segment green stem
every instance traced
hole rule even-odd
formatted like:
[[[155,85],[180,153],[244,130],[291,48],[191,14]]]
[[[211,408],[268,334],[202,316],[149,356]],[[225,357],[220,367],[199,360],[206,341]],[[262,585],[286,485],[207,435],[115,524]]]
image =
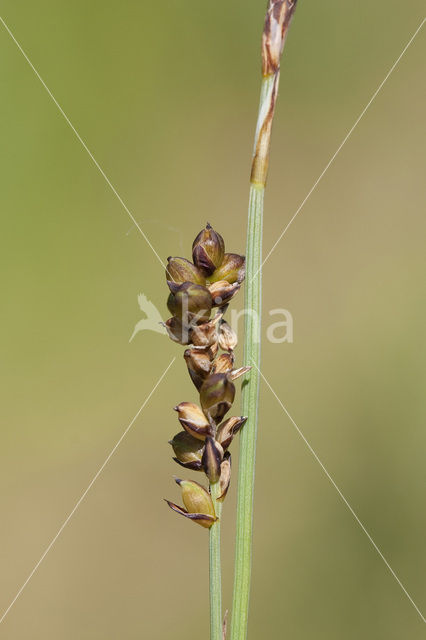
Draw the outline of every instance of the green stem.
[[[248,380],[243,387],[242,400],[242,413],[248,418],[240,437],[240,456],[238,486],[237,521],[235,563],[234,591],[231,630],[231,640],[246,640],[251,572],[254,482],[259,388],[260,346],[261,286],[262,232],[264,186],[252,184],[250,190],[247,248],[245,315],[245,340],[244,363],[253,366]]]
[[[272,119],[278,87],[279,71],[275,74],[263,77],[255,139],[249,201],[246,258],[245,321],[244,364],[252,366],[250,375],[242,390],[242,414],[248,417],[240,437],[240,453],[238,487],[235,563],[233,603],[231,629],[231,640],[245,640],[247,636],[252,557],[253,513],[254,484],[260,374],[261,340],[262,239],[264,194],[268,163]]]
[[[220,520],[222,508],[222,503],[216,500],[220,495],[220,489],[219,482],[210,485],[210,490],[215,510],[216,515],[219,519],[213,524],[209,531],[209,556],[210,578],[210,640],[222,640],[222,626],[223,622],[222,617],[221,586],[221,571],[220,548]]]
[[[246,260],[245,339],[244,364],[252,366],[249,378],[242,390],[242,412],[248,419],[241,433],[238,490],[234,588],[231,630],[231,640],[246,640],[248,620],[252,556],[253,510],[254,483],[260,373],[262,246],[263,212],[264,194],[268,169],[271,135],[280,77],[280,61],[289,26],[298,0],[269,0],[262,37],[262,82],[251,173]]]

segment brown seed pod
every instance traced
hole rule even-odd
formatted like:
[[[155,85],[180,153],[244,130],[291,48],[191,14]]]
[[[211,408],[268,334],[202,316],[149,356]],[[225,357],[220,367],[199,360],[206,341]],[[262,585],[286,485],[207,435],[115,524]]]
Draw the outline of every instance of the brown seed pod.
[[[185,509],[167,500],[166,501],[170,508],[176,512],[190,519],[206,528],[210,528],[215,521],[217,520],[212,500],[210,495],[202,485],[194,481],[176,479],[176,482],[180,487],[182,491],[182,499],[185,505]]]
[[[170,294],[167,303],[170,312],[179,319],[183,323],[187,325],[194,324],[199,324],[209,321],[212,307],[212,300],[211,295],[206,287],[188,282],[186,282],[178,286],[175,292]]]
[[[201,440],[194,437],[184,430],[175,435],[173,439],[169,442],[171,445],[175,454],[174,460],[180,465],[190,469],[198,471],[202,469],[202,464],[201,462],[204,448],[204,444]]]
[[[239,290],[241,286],[240,283],[229,284],[226,280],[220,280],[209,285],[208,288],[211,294],[213,302],[213,306],[221,307],[229,302]]]
[[[214,320],[210,320],[212,321],[199,325],[191,327],[190,340],[192,344],[196,346],[205,348],[210,347],[217,342],[218,338],[218,333],[217,322]]]
[[[224,454],[222,446],[211,437],[206,437],[205,446],[202,458],[202,467],[210,482],[210,483],[214,483],[218,481],[220,476],[220,469]]]
[[[212,434],[211,426],[209,421],[204,413],[199,406],[193,403],[186,402],[182,402],[174,408],[178,413],[180,423],[189,434],[198,439],[203,440],[208,436]]]
[[[214,272],[222,263],[224,256],[224,242],[222,236],[215,231],[208,223],[205,228],[198,234],[193,243],[192,250],[193,261],[198,268],[204,275],[208,276]]]
[[[211,371],[212,374],[217,373],[231,373],[234,362],[234,355],[231,351],[230,353],[224,353],[217,357],[213,364]]]
[[[221,264],[208,279],[210,283],[221,281],[227,281],[230,285],[236,282],[240,283],[244,281],[245,275],[245,257],[237,254],[226,253]]]
[[[186,345],[190,343],[190,332],[189,327],[185,325],[177,318],[173,316],[173,317],[167,320],[164,325],[170,338],[174,341],[182,345]]]
[[[209,374],[212,366],[211,355],[208,349],[197,349],[193,348],[189,349],[185,349],[184,356],[191,379],[198,390],[200,389],[205,379]]]
[[[205,277],[194,264],[184,258],[178,257],[169,257],[167,266],[166,267],[166,279],[173,294],[174,292],[175,285],[179,285],[188,282],[201,285],[205,285]]]
[[[208,377],[203,384],[200,391],[200,400],[204,413],[217,422],[220,421],[231,407],[235,396],[235,386],[228,378],[226,374],[215,374]]]

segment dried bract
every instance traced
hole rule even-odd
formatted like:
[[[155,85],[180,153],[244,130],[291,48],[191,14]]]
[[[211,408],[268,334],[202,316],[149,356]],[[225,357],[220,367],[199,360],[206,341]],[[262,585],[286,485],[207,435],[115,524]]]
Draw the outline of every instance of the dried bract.
[[[233,438],[245,423],[248,417],[240,416],[238,417],[230,417],[218,427],[216,436],[217,440],[222,446],[225,451],[229,447],[231,443]]]
[[[233,381],[244,375],[250,371],[252,367],[248,366],[244,366],[237,369],[232,370],[228,375],[229,379]]]
[[[262,72],[264,76],[272,75],[280,68],[280,61],[289,27],[292,18],[296,7],[297,0],[269,0],[262,39]]]
[[[226,452],[223,460],[221,464],[220,473],[220,495],[218,499],[219,501],[223,501],[227,494],[230,485],[231,475],[231,456],[229,452]]]
[[[236,346],[238,341],[236,332],[232,328],[226,321],[222,320],[220,324],[219,331],[219,345],[223,350],[228,351],[233,351]]]

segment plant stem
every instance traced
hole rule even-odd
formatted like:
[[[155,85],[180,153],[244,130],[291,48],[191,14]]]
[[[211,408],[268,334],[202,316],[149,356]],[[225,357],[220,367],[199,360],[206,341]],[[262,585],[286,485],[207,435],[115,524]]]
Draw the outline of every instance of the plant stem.
[[[212,526],[209,531],[209,556],[210,578],[210,640],[222,640],[222,623],[221,578],[220,541],[220,520],[222,508],[222,503],[216,500],[220,495],[220,489],[219,482],[210,485],[210,490],[215,510],[216,515],[218,519]]]
[[[262,244],[264,194],[268,169],[271,134],[280,77],[280,60],[289,25],[298,0],[269,0],[262,40],[262,76],[261,93],[255,137],[250,187],[246,260],[245,330],[244,363],[252,366],[249,378],[242,388],[242,412],[248,419],[241,433],[238,491],[235,561],[234,590],[231,629],[231,640],[246,640],[247,634],[252,557],[253,507],[259,388],[260,378],[261,334]]]
[[[259,369],[253,366],[247,383],[243,387],[242,412],[248,419],[241,433],[238,487],[237,522],[235,561],[234,591],[231,629],[231,640],[245,640],[248,615],[251,570],[254,478],[258,409],[259,383]],[[245,304],[246,310],[252,310],[245,314],[245,340],[244,362],[248,364],[253,363],[260,367],[260,323],[261,295],[261,272],[260,272],[264,187],[252,184],[250,190],[246,276],[247,280]]]

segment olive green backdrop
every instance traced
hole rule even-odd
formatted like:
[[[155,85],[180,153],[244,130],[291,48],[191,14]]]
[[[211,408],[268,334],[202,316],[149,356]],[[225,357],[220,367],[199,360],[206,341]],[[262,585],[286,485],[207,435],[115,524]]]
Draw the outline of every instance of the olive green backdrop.
[[[0,23],[2,281],[0,501],[0,610],[5,610],[174,355],[178,358],[2,623],[0,636],[9,639],[196,640],[208,637],[207,532],[168,511],[162,497],[180,501],[168,439],[178,430],[174,404],[195,398],[179,348],[157,333],[140,333],[129,343],[134,326],[142,317],[136,295],[143,291],[165,315],[166,286],[161,265],[4,28]],[[264,328],[271,308],[286,307],[294,318],[294,344],[264,344],[262,371],[420,609],[426,608],[424,479],[425,421],[425,304],[424,129],[424,62],[426,34],[423,28],[264,267]],[[161,257],[189,254],[192,239],[208,219],[224,236],[230,250],[244,251],[249,168],[259,89],[259,48],[265,5],[263,1],[86,2],[3,0],[0,13]],[[425,636],[422,620],[265,384],[261,391],[250,639],[417,640]],[[377,0],[369,5],[339,0],[300,0],[285,50],[266,204],[264,247],[269,250],[422,20],[422,1]],[[231,605],[235,493],[235,480],[223,512],[224,605]]]

